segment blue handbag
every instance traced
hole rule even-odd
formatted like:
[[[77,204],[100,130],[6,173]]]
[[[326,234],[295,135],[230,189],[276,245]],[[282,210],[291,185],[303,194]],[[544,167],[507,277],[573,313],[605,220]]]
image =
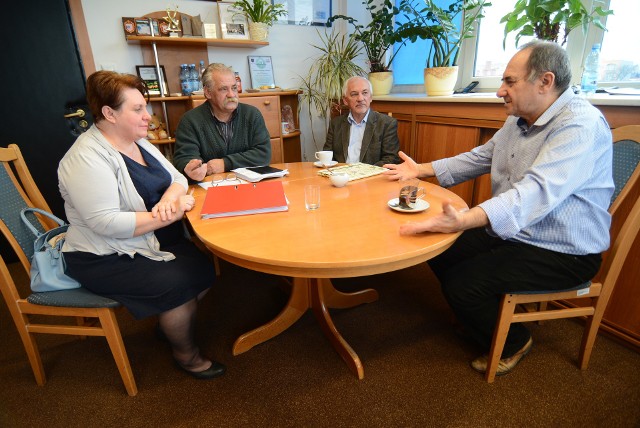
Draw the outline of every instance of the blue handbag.
[[[34,252],[30,267],[31,289],[35,292],[46,292],[72,289],[81,287],[81,284],[65,274],[65,263],[63,254],[61,250],[64,243],[64,237],[69,225],[62,220],[52,214],[40,209],[34,208],[24,208],[20,214],[22,220],[36,237],[34,244]],[[60,225],[44,233],[40,233],[26,216],[27,213],[38,213],[53,220]]]

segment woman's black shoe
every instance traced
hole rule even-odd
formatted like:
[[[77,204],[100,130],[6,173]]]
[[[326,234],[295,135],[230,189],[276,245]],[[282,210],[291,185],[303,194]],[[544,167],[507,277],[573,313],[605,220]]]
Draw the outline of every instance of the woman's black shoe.
[[[196,372],[187,369],[180,364],[176,360],[176,365],[182,370],[197,379],[206,380],[215,378],[221,376],[226,372],[226,367],[222,364],[212,360],[211,366],[207,369],[202,371]]]

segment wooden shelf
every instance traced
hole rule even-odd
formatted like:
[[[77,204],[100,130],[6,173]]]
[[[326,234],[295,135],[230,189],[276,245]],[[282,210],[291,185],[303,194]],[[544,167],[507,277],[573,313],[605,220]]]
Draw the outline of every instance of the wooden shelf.
[[[171,144],[175,143],[175,139],[173,138],[169,138],[165,139],[149,139],[148,141],[153,144],[159,145],[166,144]]]
[[[282,134],[282,138],[285,139],[296,137],[301,135],[301,132],[297,130],[295,131],[293,131],[286,134]]]
[[[165,45],[188,46],[202,45],[204,44],[212,46],[236,48],[260,48],[269,45],[269,42],[264,41],[225,39],[217,39],[194,37],[164,37],[142,36],[126,36],[127,42],[132,43],[149,44],[153,43]]]
[[[153,102],[172,101],[185,101],[190,99],[190,96],[167,96],[163,97],[157,96],[152,96],[150,97],[149,98],[149,102]]]

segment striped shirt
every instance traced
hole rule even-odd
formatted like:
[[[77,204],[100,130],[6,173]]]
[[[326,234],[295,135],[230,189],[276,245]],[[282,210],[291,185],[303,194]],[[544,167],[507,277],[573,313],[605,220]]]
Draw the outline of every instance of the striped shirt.
[[[368,110],[362,121],[357,123],[350,112],[347,119],[350,124],[350,133],[348,149],[348,155],[345,162],[349,164],[360,162],[361,154],[362,142],[368,118],[370,110]]]
[[[608,124],[600,111],[568,89],[529,128],[523,119],[511,116],[489,142],[466,153],[432,163],[440,184],[448,187],[486,173],[491,172],[492,198],[479,204],[489,217],[488,233],[503,239],[522,242],[561,253],[577,255],[600,253],[609,247],[609,230],[611,219],[608,209],[614,189],[612,174],[612,138]]]

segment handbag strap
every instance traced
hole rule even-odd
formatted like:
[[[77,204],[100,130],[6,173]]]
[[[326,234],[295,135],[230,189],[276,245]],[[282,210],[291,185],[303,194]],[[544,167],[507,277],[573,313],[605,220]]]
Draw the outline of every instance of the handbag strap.
[[[57,223],[61,226],[63,226],[67,224],[62,220],[56,216],[44,210],[37,208],[25,208],[21,210],[20,215],[23,222],[36,237],[38,237],[42,235],[33,225],[32,223],[26,216],[27,213],[37,213],[42,215],[51,219]]]

